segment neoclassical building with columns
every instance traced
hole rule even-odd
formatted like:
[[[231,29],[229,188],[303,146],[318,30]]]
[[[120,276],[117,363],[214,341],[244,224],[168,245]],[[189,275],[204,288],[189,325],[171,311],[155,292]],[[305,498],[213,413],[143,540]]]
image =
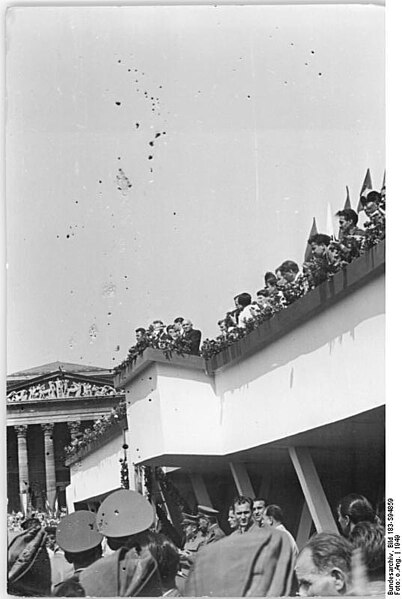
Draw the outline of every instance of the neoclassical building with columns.
[[[53,509],[56,503],[60,508],[66,505],[65,489],[70,482],[70,470],[65,464],[64,448],[79,434],[89,427],[101,416],[109,414],[122,398],[116,391],[113,385],[113,375],[110,370],[98,367],[60,362],[54,362],[12,374],[7,377],[7,504],[8,512],[23,510],[29,502],[34,509],[44,510],[49,506]]]

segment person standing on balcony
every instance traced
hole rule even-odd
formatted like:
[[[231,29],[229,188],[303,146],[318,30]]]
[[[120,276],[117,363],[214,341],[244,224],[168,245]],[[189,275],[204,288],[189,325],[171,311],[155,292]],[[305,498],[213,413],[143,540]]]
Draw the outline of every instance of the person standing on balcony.
[[[335,213],[339,220],[339,232],[338,239],[342,249],[346,252],[349,261],[359,256],[364,246],[365,240],[365,231],[357,227],[358,215],[353,209],[346,208]]]
[[[178,330],[180,335],[181,336],[182,336],[184,331],[183,330],[183,326],[184,318],[182,317],[176,317],[173,322],[174,326],[175,324]]]
[[[209,544],[218,541],[226,536],[218,524],[217,519],[219,512],[213,508],[206,506],[198,505],[198,515],[199,529],[204,537],[204,544]]]
[[[308,291],[308,283],[302,272],[300,271],[297,263],[291,260],[286,260],[275,271],[278,281],[278,287],[283,294],[285,301],[285,305],[288,306],[301,297]]]
[[[201,331],[193,328],[192,322],[188,318],[182,322],[183,332],[182,338],[188,347],[188,353],[195,355],[199,355],[199,349],[201,338]]]
[[[251,306],[252,298],[250,294],[246,292],[243,292],[235,297],[234,299],[236,307],[239,310],[237,326],[240,328],[245,328],[248,320],[252,320],[254,318]]]

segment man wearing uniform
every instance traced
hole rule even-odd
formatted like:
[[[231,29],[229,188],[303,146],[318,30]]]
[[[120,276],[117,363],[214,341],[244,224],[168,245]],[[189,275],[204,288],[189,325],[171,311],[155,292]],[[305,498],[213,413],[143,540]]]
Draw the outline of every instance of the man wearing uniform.
[[[185,535],[185,543],[182,550],[180,550],[180,566],[179,577],[186,578],[193,563],[198,550],[204,543],[204,538],[198,529],[198,515],[194,515],[183,513],[183,519],[182,524]]]
[[[63,581],[55,585],[53,593],[56,596],[68,596],[72,590],[75,596],[83,596],[84,589],[80,583],[80,578],[83,570],[99,559],[102,555],[102,547],[101,545],[103,537],[98,531],[96,527],[96,517],[94,513],[86,510],[80,510],[68,515],[61,519],[56,529],[56,543],[64,552],[64,556],[67,561],[73,565],[74,571],[73,575],[67,578]]]
[[[212,543],[218,541],[226,536],[225,534],[219,526],[217,522],[217,516],[219,512],[213,508],[206,506],[199,505],[198,508],[199,529],[204,537],[204,545]]]
[[[113,550],[112,554],[95,562],[81,573],[80,583],[85,590],[85,595],[98,597],[135,596],[159,596],[163,594],[157,563],[151,554],[149,547],[155,540],[156,535],[149,530],[154,521],[154,509],[144,496],[132,490],[121,489],[110,494],[100,505],[96,518],[96,522],[99,532],[106,537],[109,547]]]

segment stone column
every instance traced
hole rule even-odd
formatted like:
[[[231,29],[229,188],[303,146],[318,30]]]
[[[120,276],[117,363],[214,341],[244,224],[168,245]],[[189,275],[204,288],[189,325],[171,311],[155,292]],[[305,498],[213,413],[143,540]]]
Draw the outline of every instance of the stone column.
[[[54,424],[50,423],[40,424],[44,433],[45,461],[46,483],[46,492],[51,511],[55,508],[56,493],[56,473],[54,456],[53,433]]]
[[[19,482],[19,493],[21,509],[25,515],[28,509],[29,497],[28,491],[29,487],[28,461],[27,442],[26,437],[28,425],[20,425],[14,427],[17,434],[18,454]]]

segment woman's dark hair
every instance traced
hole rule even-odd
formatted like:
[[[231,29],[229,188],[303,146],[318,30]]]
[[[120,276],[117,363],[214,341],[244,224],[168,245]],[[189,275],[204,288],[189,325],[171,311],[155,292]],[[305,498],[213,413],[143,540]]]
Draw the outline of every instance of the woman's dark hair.
[[[352,544],[354,548],[360,548],[362,552],[364,562],[366,566],[369,579],[385,579],[385,528],[381,525],[365,521],[359,523],[354,527],[349,536],[349,540]]]
[[[351,493],[341,499],[338,505],[339,511],[342,517],[348,516],[351,522],[354,524],[364,521],[375,523],[377,520],[375,512],[367,498],[362,495]]]
[[[178,549],[172,541],[163,534],[154,534],[147,547],[155,561],[157,562],[159,574],[161,578],[162,582],[167,582],[175,579],[175,577],[179,568],[180,557]]]
[[[353,226],[357,225],[358,219],[358,214],[352,209],[347,208],[342,210],[341,210],[336,213],[336,216],[340,217],[344,217],[347,220],[352,222]]]
[[[362,196],[361,195],[360,202],[363,207],[368,203],[373,202],[377,204],[381,201],[381,194],[378,192],[373,190],[368,193],[366,197]]]
[[[288,272],[293,272],[297,274],[299,271],[299,267],[296,262],[295,262],[291,260],[285,260],[280,266],[277,270],[279,270],[282,274]]]
[[[329,235],[317,233],[310,237],[308,241],[309,245],[311,245],[314,243],[318,245],[323,245],[327,246],[329,245],[331,241],[331,237]]]

